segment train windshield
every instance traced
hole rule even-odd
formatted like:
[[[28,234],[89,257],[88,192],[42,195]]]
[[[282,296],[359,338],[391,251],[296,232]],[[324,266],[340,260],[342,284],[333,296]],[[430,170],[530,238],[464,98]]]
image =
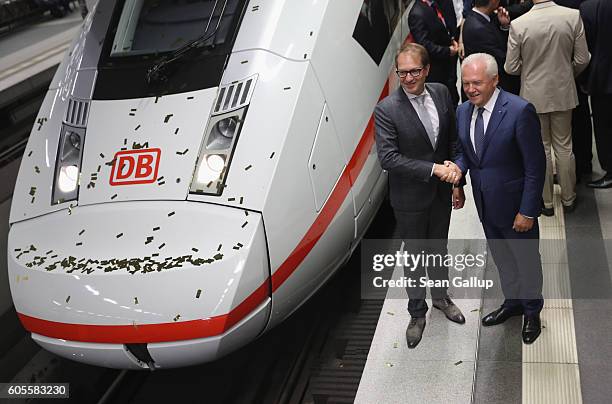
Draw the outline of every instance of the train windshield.
[[[121,57],[163,53],[173,51],[196,39],[203,37],[207,39],[202,45],[209,47],[221,45],[231,40],[233,22],[239,10],[239,0],[126,0],[122,9],[110,51],[110,57]]]

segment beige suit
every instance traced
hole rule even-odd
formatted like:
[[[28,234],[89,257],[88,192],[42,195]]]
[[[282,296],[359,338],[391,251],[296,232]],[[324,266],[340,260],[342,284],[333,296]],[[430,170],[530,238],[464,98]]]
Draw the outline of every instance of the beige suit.
[[[547,208],[553,207],[553,184],[551,148],[555,152],[562,202],[566,206],[572,205],[576,199],[575,188],[576,177],[574,156],[572,152],[571,129],[571,110],[579,104],[574,77],[586,68],[590,59],[585,36],[583,24],[578,11],[557,5],[552,1],[546,1],[534,5],[532,10],[511,22],[506,60],[504,67],[507,73],[521,76],[521,86],[520,95],[534,105],[539,116],[542,128],[542,137],[547,157],[547,172],[543,195],[544,203]]]

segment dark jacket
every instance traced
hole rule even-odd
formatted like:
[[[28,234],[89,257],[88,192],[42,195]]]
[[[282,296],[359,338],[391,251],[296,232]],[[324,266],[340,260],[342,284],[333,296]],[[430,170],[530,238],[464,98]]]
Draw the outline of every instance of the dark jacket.
[[[497,17],[492,16],[490,21],[475,11],[470,10],[466,16],[463,28],[463,41],[466,56],[479,52],[491,54],[495,59],[498,65],[499,80],[499,84],[501,88],[514,94],[518,94],[520,90],[520,77],[508,75],[504,69],[504,65],[506,57],[508,35],[508,31],[500,28]]]
[[[579,9],[580,5],[583,0],[555,0],[555,1],[558,5],[566,7],[575,9]]]
[[[510,16],[511,20],[515,19],[529,11],[533,5],[532,0],[527,0],[521,3],[520,0],[500,0],[500,6],[506,8]],[[473,0],[464,0],[463,3],[464,8],[463,11],[463,17],[466,18],[468,13],[473,7]],[[567,2],[574,1],[580,1],[578,0],[563,0]]]
[[[375,120],[377,152],[382,168],[389,172],[390,201],[394,209],[406,211],[421,211],[427,209],[436,197],[448,202],[450,207],[452,189],[450,184],[442,182],[435,176],[431,176],[433,163],[441,164],[446,160],[454,160],[457,138],[455,115],[455,108],[451,100],[449,91],[445,86],[437,83],[427,83],[426,87],[433,100],[438,112],[440,127],[437,143],[434,150],[428,135],[410,101],[401,87],[380,102],[375,109]]]
[[[588,94],[605,94],[612,95],[612,46],[609,44],[612,37],[612,2],[609,0],[585,0],[580,7],[580,12],[584,25],[588,48],[591,55],[591,59],[589,67],[586,73],[586,86]]]
[[[540,121],[533,105],[522,98],[501,90],[486,130],[482,155],[480,160],[475,154],[470,137],[470,126],[474,105],[467,101],[458,107],[457,112],[458,143],[456,163],[465,174],[469,169],[475,203],[481,222],[505,229],[511,228],[517,212],[529,217],[539,217],[541,209],[541,197],[543,189],[546,167],[546,160],[541,136]]]
[[[456,66],[457,60],[456,56],[451,56],[449,48],[453,38],[457,40],[458,34],[456,16],[452,3],[448,0],[441,0],[437,3],[446,23],[446,27],[441,21],[433,9],[425,4],[420,0],[416,0],[409,14],[408,19],[411,32],[415,42],[425,47],[430,55],[431,65],[428,82],[435,82],[447,84],[451,80],[453,76],[456,78]]]

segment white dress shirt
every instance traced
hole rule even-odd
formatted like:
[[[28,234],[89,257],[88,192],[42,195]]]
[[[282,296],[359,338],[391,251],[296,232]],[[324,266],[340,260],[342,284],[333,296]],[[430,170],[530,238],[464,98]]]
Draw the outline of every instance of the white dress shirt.
[[[437,109],[430,94],[425,87],[424,92],[418,95],[407,92],[406,90],[402,88],[412,104],[413,108],[417,111],[418,104],[417,103],[416,98],[425,93],[424,101],[424,105],[430,117],[431,122],[435,137],[436,144],[438,139],[439,133],[439,117]],[[435,163],[433,163],[431,173],[430,175],[433,176],[434,166],[435,168]]]
[[[497,87],[489,100],[484,106],[483,117],[484,129],[485,135],[488,125],[489,121],[494,109],[500,91]],[[474,108],[471,119],[470,128],[470,138],[474,151],[476,152],[474,141],[474,137],[475,123],[477,118],[478,112],[478,107],[474,106]]]
[[[431,122],[435,137],[436,143],[438,138],[439,132],[439,117],[438,112],[431,96],[425,88],[421,95],[425,93],[424,105],[430,117]],[[416,99],[419,95],[411,94],[404,90],[405,94],[406,94],[415,110],[416,112],[418,105]]]
[[[489,23],[491,20],[490,16],[489,16],[484,13],[483,13],[476,8],[472,8],[472,12],[473,11],[479,14],[485,18]]]

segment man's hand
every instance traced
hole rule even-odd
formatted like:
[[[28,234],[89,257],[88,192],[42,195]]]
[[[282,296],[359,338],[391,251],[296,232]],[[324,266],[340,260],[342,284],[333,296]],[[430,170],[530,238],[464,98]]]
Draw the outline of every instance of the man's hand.
[[[444,166],[453,170],[446,175],[439,178],[443,181],[451,183],[455,185],[457,185],[460,181],[462,177],[462,173],[460,168],[453,162],[448,160],[444,160]]]
[[[452,203],[453,209],[460,209],[464,207],[465,201],[465,196],[464,192],[463,187],[455,187],[454,189],[453,187],[452,199]]]
[[[518,213],[515,218],[513,226],[513,229],[517,232],[525,232],[531,230],[534,224],[534,219],[531,219],[524,216],[520,213]]]
[[[450,52],[451,56],[456,56],[459,50],[459,44],[453,39],[450,48]]]
[[[502,28],[508,28],[511,22],[509,14],[507,10],[503,7],[499,7],[496,11],[498,20]]]
[[[447,160],[444,165],[440,164],[434,164],[434,174],[442,181],[457,185],[461,179],[462,175],[461,170],[453,163]]]

